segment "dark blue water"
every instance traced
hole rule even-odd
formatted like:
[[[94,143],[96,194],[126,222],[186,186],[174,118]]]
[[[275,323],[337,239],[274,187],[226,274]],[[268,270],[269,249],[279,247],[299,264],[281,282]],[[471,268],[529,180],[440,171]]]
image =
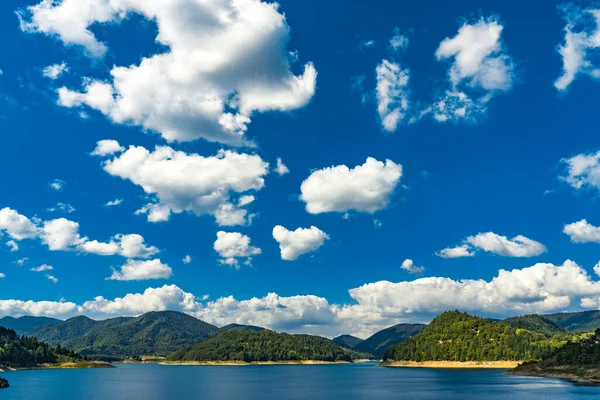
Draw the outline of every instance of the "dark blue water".
[[[144,365],[122,365],[115,369],[23,371],[2,373],[10,382],[11,388],[0,391],[0,399],[25,400],[141,400],[166,399],[240,400],[323,399],[340,400],[403,399],[562,399],[600,398],[600,387],[577,386],[561,380],[510,376],[498,370],[392,369],[370,364],[315,366],[277,366],[207,367]]]

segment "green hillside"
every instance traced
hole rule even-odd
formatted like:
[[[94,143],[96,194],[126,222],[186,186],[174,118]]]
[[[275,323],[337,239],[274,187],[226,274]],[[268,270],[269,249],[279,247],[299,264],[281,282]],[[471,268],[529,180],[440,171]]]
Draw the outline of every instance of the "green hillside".
[[[63,342],[63,346],[91,357],[107,356],[124,358],[134,356],[148,355],[165,356],[193,343],[206,338],[218,332],[218,328],[183,313],[170,311],[151,312],[136,318],[127,319],[122,322],[92,330],[80,337]]]
[[[24,333],[27,336],[31,336],[52,345],[64,344],[69,341],[78,338],[91,332],[122,323],[131,319],[123,317],[97,321],[84,316],[79,316],[54,324],[40,327],[29,330]]]
[[[261,327],[248,325],[233,324],[229,324],[218,329],[219,332],[229,331],[233,330],[234,331],[245,331],[260,332],[266,329]]]
[[[55,363],[61,361],[68,361],[81,360],[81,356],[60,347],[54,348],[46,343],[41,342],[34,338],[21,337],[13,330],[2,327],[0,327],[0,367],[19,368],[34,367],[43,363]]]
[[[585,334],[574,336],[572,340],[559,348],[539,362],[535,362],[525,363],[512,370],[511,373],[522,375],[557,377],[569,379],[574,381],[600,383],[600,328],[593,333]]]
[[[600,311],[594,311],[575,312],[567,313],[560,313],[545,315],[544,317],[552,321],[558,326],[563,328],[570,332],[580,332],[593,331],[596,329],[600,328]]]
[[[331,340],[335,343],[340,346],[345,347],[352,349],[354,348],[363,341],[362,339],[355,337],[351,335],[341,335]]]
[[[488,361],[521,360],[537,360],[550,353],[557,346],[563,343],[550,340],[541,334],[521,329],[516,329],[508,325],[477,317],[457,311],[449,311],[438,316],[418,335],[388,349],[384,355],[384,360],[397,361]]]
[[[540,315],[533,314],[531,315],[527,315],[509,318],[499,321],[514,328],[519,328],[542,334],[547,337],[551,337],[557,335],[566,334],[567,330],[558,326],[550,320]]]
[[[27,331],[32,329],[57,323],[62,322],[62,321],[57,319],[45,317],[24,316],[19,318],[8,317],[0,318],[0,327],[5,327],[5,328],[14,330],[18,335],[22,335]]]
[[[319,361],[351,361],[351,357],[341,348],[329,340],[319,336],[303,335],[294,335],[266,330],[261,332],[235,331],[222,332],[205,340],[192,345],[169,356],[168,361],[189,362],[216,361],[271,362],[312,360]]]
[[[356,345],[354,349],[358,351],[372,354],[378,358],[381,358],[387,349],[391,346],[402,342],[407,339],[420,333],[427,326],[422,324],[398,324],[378,332]]]

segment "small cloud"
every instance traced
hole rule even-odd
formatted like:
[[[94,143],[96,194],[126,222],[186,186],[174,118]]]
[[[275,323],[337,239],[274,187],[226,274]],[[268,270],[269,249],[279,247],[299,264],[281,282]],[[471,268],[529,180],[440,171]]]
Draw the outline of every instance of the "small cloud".
[[[55,179],[49,183],[49,186],[53,189],[57,191],[63,190],[62,189],[66,183],[65,181],[59,179]]]
[[[382,221],[381,221],[378,219],[374,218],[373,221],[374,226],[377,228],[381,228],[383,225]]]
[[[52,275],[48,274],[46,274],[46,278],[56,284],[58,283],[58,279]]]
[[[6,278],[6,275],[4,273],[0,273],[0,279],[2,279]],[[1,71],[0,69],[0,73],[1,75]]]
[[[275,171],[275,172],[281,176],[289,173],[289,168],[283,163],[281,158],[278,157],[277,160]]]
[[[122,199],[116,199],[112,201],[108,201],[105,205],[106,207],[110,207],[117,206],[123,203],[124,200]]]
[[[184,260],[182,260],[184,264],[190,264],[192,261],[192,259],[190,255],[186,255],[183,259]]]
[[[26,262],[27,264],[28,259],[29,258],[26,257],[22,258],[14,262],[16,264],[20,266],[23,266]]]
[[[60,212],[68,214],[75,212],[76,210],[74,207],[69,204],[60,202],[58,203],[57,203],[56,207],[53,207],[46,209],[50,212]]]
[[[358,47],[359,49],[363,50],[365,49],[374,47],[376,43],[374,40],[365,40],[359,42]]]
[[[403,50],[407,49],[409,44],[409,39],[407,35],[401,34],[399,28],[395,28],[394,31],[394,35],[390,40],[390,48],[395,52],[403,51]]]
[[[17,243],[13,240],[10,240],[6,242],[6,246],[10,247],[11,251],[11,252],[15,252],[19,250],[19,247]]]
[[[50,65],[44,68],[42,72],[44,77],[54,80],[61,76],[64,73],[69,71],[69,69],[67,65],[63,62],[64,63]]]
[[[411,259],[407,259],[405,260],[404,260],[401,266],[401,269],[407,271],[408,273],[415,274],[421,274],[423,273],[425,268],[422,266],[416,266]]]
[[[34,272],[38,272],[51,271],[54,269],[53,267],[49,265],[44,264],[40,266],[29,269]]]
[[[206,294],[202,296],[201,299],[203,301],[205,301],[209,299],[211,297],[207,294]]]

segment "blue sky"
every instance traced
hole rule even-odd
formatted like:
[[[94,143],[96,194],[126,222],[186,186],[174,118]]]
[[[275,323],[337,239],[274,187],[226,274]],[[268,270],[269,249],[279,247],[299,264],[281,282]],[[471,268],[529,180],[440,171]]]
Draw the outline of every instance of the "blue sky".
[[[504,1],[412,2],[281,1],[278,7],[255,0],[192,2],[165,0],[152,7],[140,1],[79,1],[45,2],[8,0],[0,4],[0,27],[4,57],[0,58],[0,163],[4,172],[0,203],[0,277],[0,315],[48,315],[64,318],[82,313],[99,318],[165,309],[185,311],[213,323],[253,323],[277,329],[325,334],[354,333],[362,336],[399,321],[425,321],[447,308],[462,308],[485,316],[598,308],[600,285],[595,271],[600,235],[597,198],[600,181],[595,99],[598,93],[594,3],[545,3],[532,7]],[[462,246],[463,257],[442,257],[443,250]],[[278,158],[290,172],[276,172]],[[149,205],[156,213],[135,212]],[[58,179],[60,191],[50,187]],[[570,69],[563,72],[563,57]]]

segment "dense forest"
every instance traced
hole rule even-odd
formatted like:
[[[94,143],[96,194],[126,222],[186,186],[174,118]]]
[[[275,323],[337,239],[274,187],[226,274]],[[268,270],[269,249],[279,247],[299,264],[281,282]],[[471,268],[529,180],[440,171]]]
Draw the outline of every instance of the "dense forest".
[[[188,347],[169,356],[168,361],[216,361],[271,362],[312,360],[319,361],[351,361],[351,357],[341,348],[329,340],[318,336],[304,335],[294,335],[266,330],[261,332],[241,331],[225,331]]]
[[[457,311],[449,311],[439,315],[418,335],[388,349],[384,355],[384,360],[397,361],[486,361],[511,360],[538,360],[550,353],[558,346],[564,343],[550,339],[541,334],[522,329],[516,329],[508,325],[477,317]]]
[[[18,336],[15,331],[6,328],[0,327],[0,366],[15,367],[15,368],[24,367],[33,367],[45,363],[54,363],[66,360],[72,361],[82,359],[79,355],[73,352],[58,346],[54,348],[47,343],[41,342],[34,338]]]
[[[542,316],[535,314],[527,315],[508,318],[501,321],[500,322],[515,328],[525,329],[530,331],[540,333],[549,338],[558,335],[563,335],[569,332],[565,329],[560,327],[550,320]]]

